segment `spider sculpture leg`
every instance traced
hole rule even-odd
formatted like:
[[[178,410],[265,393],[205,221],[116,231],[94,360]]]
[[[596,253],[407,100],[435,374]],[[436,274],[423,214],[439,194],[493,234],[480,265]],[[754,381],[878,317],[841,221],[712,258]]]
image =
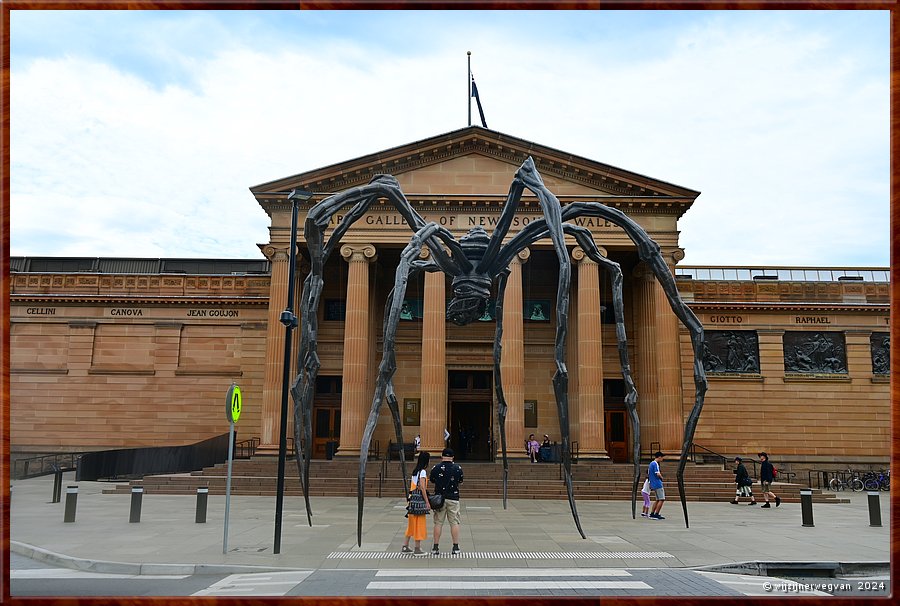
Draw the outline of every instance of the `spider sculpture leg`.
[[[428,223],[417,231],[401,254],[400,260],[396,272],[392,299],[386,313],[386,318],[384,326],[383,355],[369,417],[364,428],[360,450],[360,464],[358,478],[358,545],[361,546],[362,526],[366,468],[368,451],[378,418],[381,404],[396,368],[396,359],[394,345],[404,296],[413,263],[419,255],[423,245],[437,234],[449,235],[448,231],[434,223]]]
[[[546,224],[548,234],[552,240],[559,264],[559,271],[556,312],[557,325],[556,329],[555,356],[557,369],[553,381],[559,419],[565,480],[569,502],[577,528],[582,538],[586,538],[577,513],[572,486],[569,434],[568,397],[568,374],[565,362],[568,320],[569,289],[571,281],[571,267],[564,239],[561,215],[562,210],[559,201],[545,186],[530,156],[516,173],[517,178],[521,178],[525,186],[538,196]]]
[[[499,276],[495,310],[496,326],[493,355],[494,367],[494,382],[497,399],[498,428],[500,439],[503,466],[502,481],[502,492],[503,508],[507,509],[508,477],[508,465],[505,423],[508,408],[502,386],[501,368],[502,340],[503,329],[502,325],[504,296],[509,270],[505,269]]]
[[[645,247],[639,247],[639,255],[653,271],[665,293],[673,311],[690,332],[694,357],[695,403],[685,423],[681,454],[676,473],[676,478],[680,493],[686,528],[689,528],[689,523],[683,477],[687,458],[702,408],[708,384],[702,361],[702,354],[704,342],[704,331],[701,322],[680,297],[672,274],[661,255],[655,242],[650,241]]]
[[[562,210],[562,220],[566,221],[583,216],[603,218],[621,227],[638,248],[639,258],[647,263],[662,287],[672,309],[681,322],[690,332],[694,357],[695,402],[685,425],[681,457],[676,475],[680,491],[686,527],[689,527],[686,501],[683,484],[683,471],[698,419],[701,413],[708,384],[702,361],[704,336],[702,324],[680,297],[671,272],[661,255],[659,247],[639,224],[617,209],[593,202],[572,202]],[[510,262],[513,255],[538,234],[548,229],[547,224],[540,220],[531,222],[517,234],[501,249],[495,262],[499,267]]]
[[[623,289],[623,279],[620,265],[601,255],[593,240],[591,232],[585,228],[567,223],[562,223],[563,231],[573,236],[588,256],[612,274],[613,306],[616,319],[617,342],[620,359],[620,366],[626,388],[626,396],[625,401],[632,424],[633,473],[632,494],[632,507],[633,519],[636,515],[636,496],[640,473],[640,423],[636,406],[638,395],[633,379],[630,366],[624,320]],[[541,219],[530,224],[525,238],[516,238],[515,247],[506,252],[514,254],[519,247],[529,246],[547,236],[546,222]]]
[[[632,510],[633,520],[636,516],[636,497],[640,476],[640,423],[637,411],[638,396],[630,367],[624,319],[623,288],[623,275],[619,264],[610,260],[602,255],[594,242],[590,231],[586,228],[563,223],[564,232],[573,235],[588,257],[606,269],[612,276],[613,305],[616,322],[617,345],[620,358],[621,371],[626,388],[625,404],[631,418],[632,432],[633,479],[632,490]]]
[[[317,352],[317,312],[324,284],[323,280],[325,263],[351,225],[361,218],[375,200],[385,198],[393,205],[413,229],[420,230],[426,223],[404,196],[396,179],[389,175],[377,175],[366,185],[350,189],[323,200],[310,209],[305,222],[304,235],[309,251],[311,268],[303,289],[301,305],[301,342],[298,354],[298,367],[300,371],[293,384],[295,453],[310,526],[311,518],[308,491],[310,456],[309,450],[312,443],[311,413],[315,382],[320,364]],[[431,249],[434,266],[450,275],[456,275],[461,271],[470,271],[471,267],[458,244],[447,231],[437,231],[423,242]],[[326,242],[325,233],[331,219],[341,208],[353,204],[352,208],[334,229]],[[451,251],[453,259],[445,252],[444,245]]]

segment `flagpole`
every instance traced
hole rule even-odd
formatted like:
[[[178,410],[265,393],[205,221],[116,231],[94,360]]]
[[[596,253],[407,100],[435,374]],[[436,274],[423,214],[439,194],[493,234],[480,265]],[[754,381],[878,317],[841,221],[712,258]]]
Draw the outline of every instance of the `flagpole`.
[[[472,126],[471,98],[472,94],[471,84],[472,80],[471,73],[471,51],[467,51],[468,68],[467,89],[467,96],[468,118],[468,126]]]

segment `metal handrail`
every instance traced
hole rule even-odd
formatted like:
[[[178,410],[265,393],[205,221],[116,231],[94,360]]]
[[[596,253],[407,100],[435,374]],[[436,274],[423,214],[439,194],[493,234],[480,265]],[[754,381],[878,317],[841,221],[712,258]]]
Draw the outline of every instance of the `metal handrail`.
[[[723,470],[727,470],[727,457],[710,449],[696,443],[692,441],[691,448],[689,452],[690,460],[695,462],[698,448],[719,458],[722,462],[723,466]]]
[[[83,453],[57,453],[15,460],[13,466],[13,478],[18,479],[26,479],[54,473],[56,468],[67,471],[76,469],[79,461]]]

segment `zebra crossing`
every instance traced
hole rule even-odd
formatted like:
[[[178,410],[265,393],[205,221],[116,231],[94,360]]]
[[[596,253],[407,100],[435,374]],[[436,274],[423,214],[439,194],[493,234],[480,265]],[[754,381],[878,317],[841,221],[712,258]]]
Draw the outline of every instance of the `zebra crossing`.
[[[315,571],[310,570],[300,571],[270,572],[258,573],[232,574],[214,583],[208,587],[192,594],[193,597],[204,596],[284,596],[297,585],[302,582]]]
[[[458,554],[451,554],[448,550],[436,555],[427,554],[427,558],[492,560],[501,559],[534,561],[536,560],[601,559],[643,559],[674,558],[672,554],[660,551],[561,552],[483,551],[464,551]],[[329,554],[326,559],[419,559],[418,557],[408,553],[375,551],[337,551]]]
[[[519,569],[453,569],[454,580],[427,578],[432,575],[427,571],[415,580],[372,580],[366,586],[367,591],[427,592],[434,596],[435,592],[510,591],[520,592],[542,590],[652,590],[652,586],[642,581],[633,579],[631,573],[623,569],[540,569],[523,568]],[[409,577],[409,570],[378,570],[375,575],[376,579],[384,579],[394,577]]]

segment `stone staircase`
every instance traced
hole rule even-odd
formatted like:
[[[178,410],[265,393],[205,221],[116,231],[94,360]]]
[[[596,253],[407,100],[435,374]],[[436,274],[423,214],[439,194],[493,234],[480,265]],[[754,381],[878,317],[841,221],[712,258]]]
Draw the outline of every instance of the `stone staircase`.
[[[574,494],[577,500],[630,500],[632,465],[602,461],[582,461],[572,466]],[[208,487],[211,495],[225,495],[227,464],[220,464],[187,474],[153,475],[105,489],[104,493],[130,493],[131,486],[142,486],[145,494],[195,494],[198,487]],[[512,499],[566,499],[566,492],[560,465],[516,461],[509,464],[508,497]],[[358,460],[313,460],[310,469],[310,496],[357,496]],[[735,491],[732,472],[724,470],[718,465],[698,465],[689,462],[685,470],[685,488],[688,501],[729,501],[734,497]],[[277,459],[271,456],[233,461],[231,495],[275,496],[277,481]],[[462,462],[465,476],[462,491],[463,498],[502,499],[502,466],[498,463]],[[367,467],[365,489],[367,496],[404,497],[406,482],[402,479],[399,461],[370,461]],[[675,473],[678,464],[667,460],[662,466],[667,498],[674,501],[680,499]],[[285,496],[301,496],[296,461],[288,458],[285,470]],[[803,484],[776,482],[773,490],[786,502],[800,502],[799,490],[808,488]],[[813,502],[843,503],[849,500],[836,497],[834,493],[813,489]],[[407,473],[411,473],[413,464],[407,461]],[[646,464],[642,464],[642,472],[646,474]],[[760,490],[758,482],[753,490]]]

